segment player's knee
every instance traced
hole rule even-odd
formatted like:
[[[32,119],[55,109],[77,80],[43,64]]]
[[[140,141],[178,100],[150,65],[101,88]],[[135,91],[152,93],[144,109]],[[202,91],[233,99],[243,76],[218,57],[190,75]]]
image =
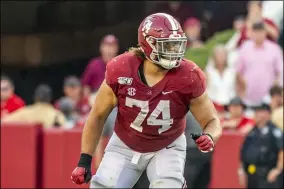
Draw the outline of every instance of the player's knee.
[[[184,184],[184,182],[178,179],[174,178],[164,178],[160,179],[156,179],[150,182],[150,184],[149,188],[182,188]]]
[[[90,187],[91,189],[94,188],[106,188],[108,187],[104,185],[100,183],[99,183],[96,181],[92,180],[90,183]]]
[[[91,184],[90,187],[93,188],[111,188],[115,186],[116,182],[116,178],[111,177],[113,176],[108,176],[97,174],[93,176],[91,180]],[[92,187],[93,186],[95,187]]]

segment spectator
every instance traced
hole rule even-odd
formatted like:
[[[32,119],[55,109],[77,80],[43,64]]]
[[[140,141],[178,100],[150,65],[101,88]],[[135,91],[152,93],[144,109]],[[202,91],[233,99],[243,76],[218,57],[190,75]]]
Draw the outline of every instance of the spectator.
[[[241,151],[241,165],[239,173],[241,183],[246,185],[248,189],[249,188],[283,188],[280,186],[281,176],[280,176],[283,172],[283,134],[270,120],[270,113],[271,111],[269,105],[265,104],[261,104],[261,106],[257,107],[255,117],[256,125],[248,134],[243,144]]]
[[[260,1],[249,1],[248,4],[248,13],[245,27],[243,28],[241,32],[241,36],[238,42],[238,46],[241,46],[244,41],[250,38],[251,38],[251,34],[252,26],[255,22],[262,22],[264,23],[266,32],[267,32],[267,36],[266,36],[268,39],[276,42],[279,36],[279,30],[277,26],[272,20],[267,18],[263,18],[262,13],[262,2]]]
[[[203,46],[204,45],[200,38],[201,34],[201,26],[200,22],[197,18],[191,17],[185,21],[185,22],[183,27],[186,35],[188,39],[188,44],[187,42],[188,47],[193,48],[198,48]]]
[[[228,60],[227,62],[229,67],[233,67],[234,62],[235,64],[236,50],[237,42],[240,36],[240,29],[243,27],[244,23],[244,17],[240,16],[237,16],[233,23],[233,28],[228,29],[220,32],[216,32],[213,36],[206,41],[203,46],[201,46],[198,48],[188,48],[185,54],[185,57],[197,63],[199,67],[203,68],[201,69],[209,68],[213,66],[213,62],[212,58],[208,57],[210,56],[212,51],[216,45],[220,44],[224,44],[228,52]]]
[[[20,108],[24,107],[25,106],[25,102],[18,96],[14,93],[14,86],[12,81],[9,77],[5,76],[1,76],[1,118],[2,118],[8,114],[9,114],[15,111]]]
[[[213,51],[213,62],[214,68],[213,66],[210,70],[206,70],[207,82],[207,91],[210,99],[217,105],[223,105],[221,106],[228,104],[232,98],[236,95],[235,91],[236,83],[235,81],[236,77],[236,73],[232,68],[228,68],[227,63],[227,52],[223,45],[217,45]]]
[[[234,19],[233,26],[234,30],[237,31],[241,31],[245,25],[245,18],[242,16],[238,16]]]
[[[222,120],[221,125],[222,123],[222,127],[226,130],[234,130],[241,133],[246,134],[252,129],[254,125],[254,121],[251,119],[247,118],[244,114],[245,106],[242,101],[239,97],[234,97],[230,102],[228,106],[229,116],[227,119]]]
[[[64,95],[63,99],[66,97],[70,98],[73,102],[75,105],[75,109],[78,114],[78,115],[83,116],[87,115],[89,112],[91,108],[89,105],[88,101],[88,97],[84,97],[82,94],[82,87],[80,81],[77,77],[73,76],[68,76],[70,77],[65,78],[63,86]],[[62,98],[55,102],[55,107],[58,108],[58,106],[61,102]]]
[[[114,123],[116,116],[117,112],[117,108],[114,108],[110,114],[109,115],[105,123],[103,131],[102,136],[111,136],[113,132],[113,130],[115,123]],[[87,117],[81,117],[78,121],[76,125],[76,127],[81,128],[84,126],[85,122],[85,121]],[[96,93],[94,93],[90,96],[89,101],[89,106],[93,107],[91,106],[94,104],[96,96]]]
[[[27,106],[16,111],[6,116],[3,120],[5,122],[19,122],[40,123],[46,128],[50,128],[54,126],[64,127],[66,122],[64,115],[59,111],[52,106],[51,102],[52,96],[52,92],[50,87],[46,85],[42,84],[38,86],[37,86],[35,90],[34,97],[35,104]]]
[[[261,22],[253,24],[252,39],[244,43],[240,49],[237,64],[237,78],[239,93],[243,100],[246,105],[253,106],[259,104],[269,92],[270,88],[275,84],[280,84],[282,85],[281,81],[282,81],[281,77],[283,73],[283,54],[278,44],[275,43],[266,39],[266,32],[264,28],[266,26]]]
[[[278,128],[282,130],[283,133],[283,120],[284,122],[283,117],[283,104],[282,106],[275,109],[272,113],[272,121]]]
[[[76,122],[78,119],[78,115],[76,111],[76,105],[74,101],[71,98],[67,97],[62,97],[58,103],[58,108],[64,115],[66,120],[65,127],[68,128],[72,128],[74,127]]]
[[[227,29],[223,31],[219,32],[217,32],[210,38],[206,41],[205,45],[210,52],[217,44],[224,44],[228,52],[228,66],[233,68],[236,61],[237,53],[238,55],[237,48],[237,43],[239,39],[241,34],[240,33],[241,30],[244,26],[245,20],[243,16],[237,16],[234,21],[233,24],[233,28],[231,29]],[[212,66],[213,62],[211,58],[210,58],[208,62],[207,67],[208,67]]]
[[[278,86],[273,86],[270,90],[270,106],[272,110],[272,121],[277,127],[283,131],[283,96],[283,88]]]
[[[88,65],[83,74],[82,78],[82,82],[84,89],[84,96],[88,96],[93,92],[97,91],[104,79],[106,67],[106,64],[113,58],[118,55],[117,54],[119,49],[118,43],[118,39],[113,35],[106,35],[102,40],[100,46],[100,50],[101,56],[96,58],[93,58]]]
[[[283,88],[279,86],[273,86],[270,90],[270,106],[272,110],[272,111],[282,106],[283,106]]]
[[[283,1],[270,1],[266,0],[262,2],[262,13],[265,18],[268,18],[274,21],[278,27],[278,28],[282,29],[283,27]]]
[[[104,129],[102,135],[103,136],[111,136],[112,134],[115,123],[114,123],[117,112],[117,108],[114,108],[108,117],[105,123]],[[83,128],[84,125],[87,118],[87,114],[86,116],[82,116],[77,120],[76,125],[77,128]],[[96,92],[90,96],[88,103],[91,108],[93,104],[94,104],[96,96]]]
[[[213,36],[206,41],[206,46],[207,46],[211,49],[218,44],[226,44],[226,48],[229,50],[232,50],[236,48],[237,44],[238,41],[240,37],[240,33],[245,24],[245,18],[242,16],[240,15],[236,17],[233,22],[233,28],[225,30],[220,32],[216,32]]]

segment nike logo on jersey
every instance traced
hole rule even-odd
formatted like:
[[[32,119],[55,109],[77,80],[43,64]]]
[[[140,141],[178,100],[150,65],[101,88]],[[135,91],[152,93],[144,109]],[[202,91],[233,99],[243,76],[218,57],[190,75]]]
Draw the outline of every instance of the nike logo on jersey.
[[[162,94],[165,95],[173,92],[174,91],[170,91],[166,92],[162,91]]]
[[[169,149],[175,147],[177,145],[172,145],[174,146],[167,146],[166,149]]]

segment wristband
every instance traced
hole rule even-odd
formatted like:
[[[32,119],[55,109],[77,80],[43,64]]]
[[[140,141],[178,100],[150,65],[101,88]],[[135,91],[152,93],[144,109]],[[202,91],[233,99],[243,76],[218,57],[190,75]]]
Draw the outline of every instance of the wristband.
[[[204,134],[208,136],[212,139],[213,143],[214,142],[213,137],[209,134]]]
[[[209,136],[214,143],[213,137],[209,134],[205,133],[200,133],[202,134],[191,134],[191,136],[193,140],[197,140],[200,136],[205,135]]]
[[[78,163],[78,167],[90,168],[91,167],[92,157],[91,155],[83,153],[81,153],[79,162]]]

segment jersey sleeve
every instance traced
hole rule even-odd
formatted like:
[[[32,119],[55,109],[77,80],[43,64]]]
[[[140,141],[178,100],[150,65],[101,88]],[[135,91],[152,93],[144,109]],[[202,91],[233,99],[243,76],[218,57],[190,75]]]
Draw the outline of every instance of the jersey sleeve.
[[[190,70],[190,74],[188,79],[188,83],[190,83],[184,87],[182,91],[184,95],[186,95],[188,100],[191,100],[200,96],[205,92],[206,88],[206,77],[202,70],[196,65]]]
[[[117,95],[118,87],[118,75],[117,77],[118,73],[116,72],[118,72],[116,68],[116,62],[113,58],[109,63],[107,63],[105,75],[105,79],[106,83],[113,91],[115,95]]]
[[[192,75],[193,81],[194,79],[193,86],[193,90],[191,94],[191,98],[196,98],[200,96],[205,92],[206,88],[206,77],[202,70],[198,67],[194,70],[196,71],[193,71]]]
[[[119,86],[121,86],[121,78],[129,78],[131,74],[131,64],[130,66],[131,58],[131,54],[127,53],[124,53],[114,58],[108,62],[106,66],[105,79],[107,85],[112,88],[113,91],[116,96],[118,96]]]

